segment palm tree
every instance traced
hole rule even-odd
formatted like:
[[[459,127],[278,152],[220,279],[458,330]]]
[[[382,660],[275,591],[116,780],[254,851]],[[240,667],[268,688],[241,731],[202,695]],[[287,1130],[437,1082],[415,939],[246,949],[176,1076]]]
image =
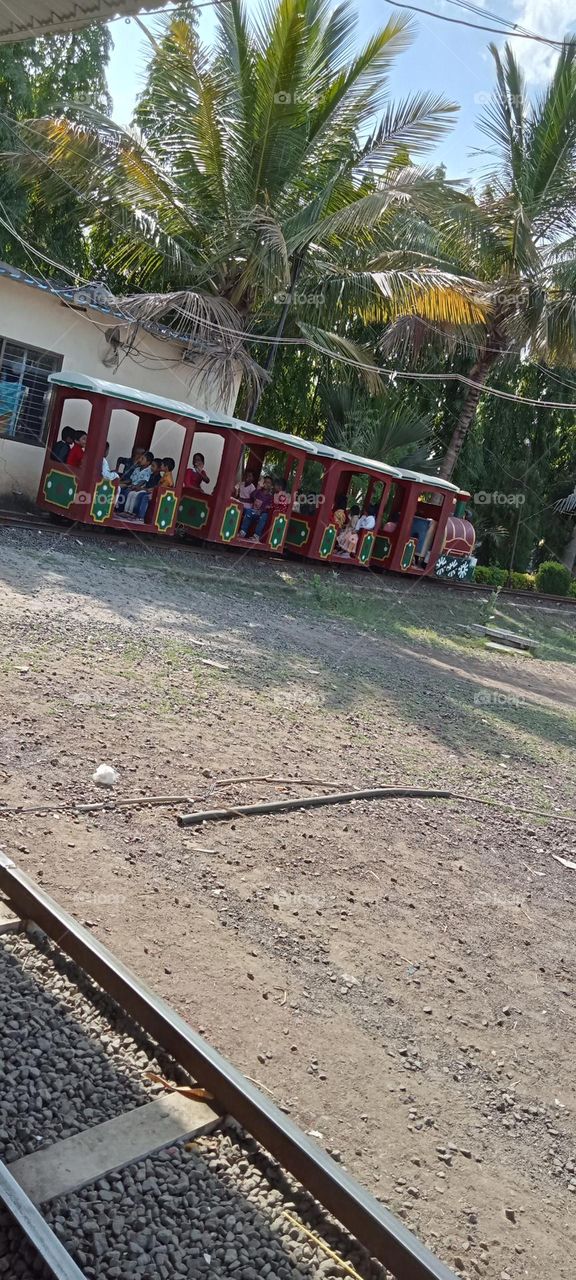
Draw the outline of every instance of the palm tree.
[[[436,143],[451,124],[456,107],[441,96],[417,91],[396,104],[389,101],[388,76],[394,60],[412,39],[412,23],[403,15],[395,16],[358,51],[355,46],[355,6],[348,0],[331,9],[330,0],[274,0],[249,20],[241,0],[218,6],[216,40],[209,50],[201,44],[193,19],[172,17],[161,40],[153,42],[153,53],[132,129],[122,129],[100,114],[70,107],[60,118],[27,123],[21,159],[29,168],[49,164],[52,177],[45,190],[46,200],[69,197],[70,185],[82,195],[92,242],[107,245],[106,266],[123,290],[146,290],[123,301],[137,321],[170,317],[209,358],[217,346],[236,358],[246,335],[271,335],[263,365],[270,377],[280,341],[290,334],[361,365],[374,360],[350,335],[350,316],[383,323],[407,312],[425,316],[430,322],[463,326],[484,321],[485,309],[473,282],[428,261],[409,241],[400,267],[394,225],[399,210],[413,210],[426,221],[442,204],[467,203],[432,171],[415,167],[410,158]]]
[[[430,445],[435,425],[433,412],[427,407],[420,406],[414,396],[409,404],[404,393],[394,389],[388,389],[380,395],[369,396],[355,383],[322,385],[320,394],[326,411],[327,425],[325,441],[332,446],[373,459],[429,471],[434,471]]]
[[[528,102],[524,77],[509,45],[501,55],[495,46],[490,46],[496,68],[496,87],[480,124],[497,161],[474,208],[463,210],[460,221],[449,219],[439,229],[447,256],[484,284],[488,307],[469,377],[471,381],[442,464],[441,475],[451,477],[489,376],[508,359],[520,355],[537,362],[573,364],[576,352],[576,40],[565,41],[547,89],[535,103]]]

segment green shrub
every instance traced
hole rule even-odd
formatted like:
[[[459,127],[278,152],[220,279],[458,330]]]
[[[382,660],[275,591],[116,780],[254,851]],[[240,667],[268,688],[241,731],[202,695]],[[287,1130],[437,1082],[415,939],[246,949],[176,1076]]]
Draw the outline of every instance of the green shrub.
[[[564,596],[569,594],[572,580],[570,571],[567,567],[556,561],[546,561],[541,564],[536,573],[536,590],[545,593]]]
[[[507,571],[496,566],[476,566],[474,574],[474,581],[478,583],[496,587],[504,585],[507,577]]]
[[[522,591],[533,591],[535,588],[535,576],[532,574],[517,572],[513,572],[511,576],[511,582],[508,584],[512,589]]]
[[[570,597],[576,598],[576,579],[572,579],[569,592]]]
[[[477,566],[474,575],[474,581],[480,584],[496,587],[509,587],[514,590],[531,591],[535,590],[535,577],[531,574],[513,572],[509,582],[509,571],[498,566]]]

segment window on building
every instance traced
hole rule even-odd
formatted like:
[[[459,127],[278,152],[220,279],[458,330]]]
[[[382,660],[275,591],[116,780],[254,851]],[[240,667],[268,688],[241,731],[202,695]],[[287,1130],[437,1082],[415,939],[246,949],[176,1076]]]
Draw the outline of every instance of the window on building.
[[[42,447],[46,443],[47,421],[47,411],[50,394],[49,374],[61,369],[63,361],[62,356],[37,348],[24,346],[7,339],[0,337],[0,437]]]

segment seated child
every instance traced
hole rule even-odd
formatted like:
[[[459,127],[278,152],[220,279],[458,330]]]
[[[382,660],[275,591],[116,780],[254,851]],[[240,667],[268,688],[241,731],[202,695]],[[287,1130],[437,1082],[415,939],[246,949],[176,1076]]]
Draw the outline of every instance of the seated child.
[[[256,486],[254,482],[254,475],[251,470],[247,470],[244,475],[243,479],[235,486],[234,494],[242,503],[245,510],[250,506],[254,494],[256,490]]]
[[[338,533],[343,529],[347,519],[347,493],[342,493],[336,496],[333,515],[333,522],[336,526]]]
[[[141,450],[135,466],[131,471],[128,485],[121,484],[117,505],[124,508],[120,514],[132,514],[137,495],[145,489],[146,483],[150,478],[152,473],[152,464],[155,456],[149,451]]]
[[[273,486],[274,491],[273,496],[273,505],[276,512],[281,512],[286,513],[289,509],[291,500],[290,495],[287,491],[283,479],[275,479]]]
[[[76,442],[76,431],[69,426],[65,426],[62,430],[61,437],[54,445],[51,451],[51,459],[59,461],[67,464],[72,445]]]
[[[75,434],[75,440],[71,447],[66,461],[69,466],[79,468],[83,460],[87,439],[87,432],[78,431],[73,434]]]
[[[204,469],[205,458],[203,454],[199,452],[193,455],[193,463],[192,468],[188,468],[185,474],[185,484],[187,487],[200,489],[201,485],[211,483]]]
[[[267,524],[273,503],[273,483],[271,477],[264,477],[259,488],[254,491],[251,505],[245,509],[240,529],[239,536],[247,539],[255,522],[255,527],[252,541],[259,542]]]
[[[354,554],[357,547],[359,535],[357,531],[357,525],[360,514],[360,507],[354,504],[350,509],[346,525],[337,536],[336,542],[338,553],[348,558]]]
[[[144,521],[151,501],[155,491],[161,493],[173,487],[173,471],[175,464],[174,459],[168,457],[161,460],[157,458],[152,465],[152,474],[146,484],[145,490],[137,494],[136,501],[133,508],[135,517],[139,520]]]
[[[358,520],[356,527],[357,532],[363,530],[367,530],[371,531],[375,528],[377,507],[369,506],[365,513],[361,514]]]
[[[119,473],[111,469],[108,462],[109,446],[108,442],[105,447],[104,455],[102,460],[101,471],[102,478],[106,480],[113,481],[119,478]]]

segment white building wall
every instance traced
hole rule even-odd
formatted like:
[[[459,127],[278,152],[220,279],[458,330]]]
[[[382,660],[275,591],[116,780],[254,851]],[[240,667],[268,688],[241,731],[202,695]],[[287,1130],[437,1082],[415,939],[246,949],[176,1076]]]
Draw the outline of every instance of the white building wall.
[[[201,409],[232,413],[238,387],[225,402],[217,379],[210,381],[190,363],[183,364],[179,344],[155,338],[143,331],[138,334],[138,353],[121,359],[118,370],[110,370],[102,360],[112,352],[103,334],[117,323],[113,317],[93,310],[78,311],[63,303],[54,295],[6,277],[0,277],[0,336],[63,356],[63,370],[79,372],[191,404]],[[0,506],[5,507],[24,502],[28,505],[36,499],[44,455],[43,448],[0,437]],[[110,433],[110,460],[131,450],[134,424],[128,414],[116,410]],[[157,424],[153,445],[158,455],[171,455],[178,461],[181,449],[181,427],[167,422]],[[209,438],[203,435],[196,447],[206,454],[207,471],[210,476]],[[84,425],[83,410],[78,402],[78,423],[67,417],[70,425]]]

